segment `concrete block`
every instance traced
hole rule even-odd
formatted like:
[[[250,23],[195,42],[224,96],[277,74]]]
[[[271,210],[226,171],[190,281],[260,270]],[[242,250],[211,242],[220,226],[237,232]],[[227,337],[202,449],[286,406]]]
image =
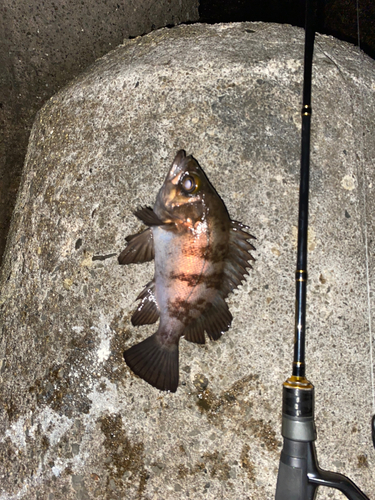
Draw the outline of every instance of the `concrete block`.
[[[123,43],[47,102],[34,123],[1,279],[1,366],[0,469],[1,499],[26,498],[268,499],[274,498],[281,441],[281,397],[283,381],[290,375],[293,355],[294,289],[300,150],[300,113],[302,89],[304,31],[287,25],[244,23],[212,26],[193,25],[161,30]],[[375,63],[346,43],[318,34],[314,57],[308,305],[307,375],[316,387],[317,448],[321,467],[348,474],[370,497],[375,489],[374,460],[370,423],[374,408],[372,350],[374,341],[369,323],[373,316],[374,255],[373,190]],[[232,327],[219,341],[200,346],[180,341],[180,386],[176,394],[160,393],[132,374],[123,361],[122,351],[152,333],[156,326],[133,328],[130,322],[137,294],[153,275],[153,263],[120,267],[115,256],[123,249],[126,236],[142,227],[131,211],[143,204],[152,205],[177,149],[182,148],[194,155],[223,199],[232,217],[250,226],[257,239],[256,264],[245,284],[227,299],[234,318]],[[337,491],[320,490],[318,500],[343,498]]]

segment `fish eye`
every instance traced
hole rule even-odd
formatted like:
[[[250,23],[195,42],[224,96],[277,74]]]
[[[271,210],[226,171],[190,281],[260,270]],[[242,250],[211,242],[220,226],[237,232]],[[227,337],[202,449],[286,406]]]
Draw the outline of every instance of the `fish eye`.
[[[200,185],[198,177],[191,175],[187,174],[189,175],[185,175],[181,181],[181,187],[184,192],[188,194],[193,194],[197,192],[199,188]]]

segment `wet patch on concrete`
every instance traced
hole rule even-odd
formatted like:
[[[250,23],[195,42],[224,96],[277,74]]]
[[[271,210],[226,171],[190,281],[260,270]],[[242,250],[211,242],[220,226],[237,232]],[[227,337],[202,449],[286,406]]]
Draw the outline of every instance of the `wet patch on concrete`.
[[[95,378],[95,374],[89,372],[85,369],[88,358],[93,355],[97,343],[97,339],[93,331],[88,331],[81,337],[73,337],[70,343],[70,353],[63,365],[56,365],[48,369],[43,379],[36,379],[34,384],[29,388],[29,392],[35,396],[37,405],[41,406],[45,404],[49,406],[55,411],[71,418],[74,414],[89,413],[91,402],[86,395],[89,390],[92,383]]]
[[[206,388],[196,394],[197,399],[196,404],[203,415],[204,413],[212,423],[220,427],[226,426],[231,420],[235,420],[244,431],[249,430],[254,437],[260,441],[267,450],[274,452],[279,452],[282,443],[276,436],[276,432],[271,421],[266,421],[261,418],[256,418],[251,415],[252,402],[244,398],[252,390],[258,390],[261,386],[259,379],[259,375],[253,374],[246,376],[239,380],[228,389],[217,395],[208,388],[208,380],[201,374],[197,374],[194,380],[195,387],[200,388]]]
[[[107,473],[106,490],[102,492],[104,498],[107,491],[112,491],[116,498],[125,498],[121,495],[142,499],[149,476],[144,465],[144,445],[138,442],[132,443],[127,436],[123,424],[121,414],[104,416],[100,420],[100,428],[105,437],[103,444],[106,450],[104,464]]]
[[[248,477],[251,482],[254,482],[256,478],[255,471],[255,467],[254,463],[250,458],[249,456],[250,448],[248,444],[244,444],[242,449],[240,458],[242,467],[246,472]]]
[[[241,408],[244,404],[241,398],[245,390],[249,391],[258,387],[259,385],[259,375],[255,374],[251,374],[234,383],[228,390],[224,391],[218,396],[213,393],[208,387],[208,379],[202,374],[197,374],[194,381],[194,386],[198,389],[196,405],[202,413],[205,413],[211,420],[219,422],[225,412],[226,415],[234,406]]]

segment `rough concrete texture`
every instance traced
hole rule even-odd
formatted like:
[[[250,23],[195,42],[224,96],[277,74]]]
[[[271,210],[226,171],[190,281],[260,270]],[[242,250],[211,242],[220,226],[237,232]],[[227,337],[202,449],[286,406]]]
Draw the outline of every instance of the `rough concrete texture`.
[[[0,498],[104,499],[273,499],[281,444],[281,386],[291,372],[294,315],[294,281],[300,145],[300,124],[304,31],[288,26],[246,23],[214,26],[194,25],[162,30],[131,40],[96,62],[94,66],[48,102],[39,113],[31,135],[28,154],[5,257],[1,285],[2,343],[1,347]],[[314,64],[308,306],[307,374],[316,386],[317,448],[321,466],[348,474],[370,496],[375,490],[375,458],[370,429],[373,400],[369,315],[374,279],[373,179],[375,95],[375,63],[347,44],[328,37],[317,36]],[[124,237],[142,227],[131,211],[141,204],[152,204],[178,148],[193,153],[224,200],[232,217],[249,225],[257,240],[256,263],[249,279],[228,300],[234,319],[232,327],[220,340],[201,347],[182,340],[180,354],[180,386],[176,394],[161,393],[132,374],[123,361],[122,351],[155,331],[155,326],[134,328],[130,322],[137,294],[153,275],[153,264],[119,266],[115,256],[124,248]],[[343,495],[332,490],[320,490],[317,499],[343,499]]]
[[[198,0],[171,1],[167,0],[107,0],[103,1],[83,0],[79,2],[72,0],[56,0],[52,2],[41,0],[3,0],[0,4],[0,207],[0,262],[19,183],[29,135],[36,113],[50,97],[93,62],[129,37],[138,36],[169,24],[173,25],[198,19]]]

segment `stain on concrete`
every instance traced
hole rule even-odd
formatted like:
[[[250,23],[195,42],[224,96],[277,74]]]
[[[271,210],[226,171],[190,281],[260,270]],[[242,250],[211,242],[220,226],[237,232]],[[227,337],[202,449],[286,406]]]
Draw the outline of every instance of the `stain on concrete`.
[[[276,433],[272,424],[271,420],[267,421],[260,419],[256,419],[251,417],[247,422],[242,423],[251,430],[253,435],[262,442],[262,445],[266,447],[268,451],[275,452],[279,452],[282,444],[281,441],[276,438]]]
[[[104,465],[108,475],[106,485],[115,493],[127,496],[126,491],[131,489],[136,485],[137,498],[141,499],[145,490],[147,480],[149,476],[144,465],[144,445],[139,442],[132,443],[127,436],[122,422],[122,418],[120,414],[104,416],[100,419],[100,427],[105,437],[103,444],[106,451]]]
[[[278,452],[281,446],[281,442],[276,437],[276,432],[271,421],[265,421],[260,418],[255,418],[249,415],[249,410],[252,404],[251,402],[245,401],[240,397],[245,393],[260,387],[259,375],[255,374],[251,374],[239,380],[227,390],[218,395],[208,388],[196,394],[197,399],[196,404],[200,411],[206,415],[208,419],[216,425],[223,427],[225,421],[233,419],[237,421],[240,417],[241,423],[241,428],[250,430],[253,436],[260,440],[269,451]],[[195,385],[201,387],[202,375],[198,374],[195,379]]]
[[[259,375],[255,374],[251,374],[244,377],[240,380],[234,383],[228,390],[224,391],[219,395],[215,395],[213,391],[208,388],[202,390],[196,394],[196,404],[202,413],[205,413],[209,419],[219,422],[223,415],[229,413],[231,408],[242,405],[240,397],[243,393],[245,389],[249,391],[259,385]],[[208,382],[202,374],[196,375],[194,383],[196,387],[201,389],[208,386]],[[202,379],[204,382],[202,385]]]
[[[34,384],[29,389],[29,393],[36,395],[36,404],[39,406],[45,404],[51,407],[56,412],[61,413],[70,418],[75,414],[88,413],[90,409],[91,402],[86,395],[92,382],[93,374],[89,373],[83,369],[90,354],[92,354],[97,346],[97,338],[91,329],[82,336],[73,337],[70,343],[70,351],[64,364],[62,365],[55,365],[47,370],[43,379],[36,379]]]
[[[255,471],[255,467],[254,463],[250,458],[249,456],[250,448],[248,444],[244,444],[241,453],[240,460],[241,466],[246,472],[248,477],[251,482],[254,482],[256,478]]]
[[[222,452],[216,451],[209,453],[204,453],[203,457],[205,460],[206,466],[208,467],[210,476],[212,478],[217,478],[222,481],[226,481],[230,479],[230,472],[231,468],[229,464],[226,462],[225,457],[226,454]]]
[[[358,463],[358,468],[367,468],[369,467],[368,458],[367,460],[367,455],[363,454],[359,454],[357,457]]]

